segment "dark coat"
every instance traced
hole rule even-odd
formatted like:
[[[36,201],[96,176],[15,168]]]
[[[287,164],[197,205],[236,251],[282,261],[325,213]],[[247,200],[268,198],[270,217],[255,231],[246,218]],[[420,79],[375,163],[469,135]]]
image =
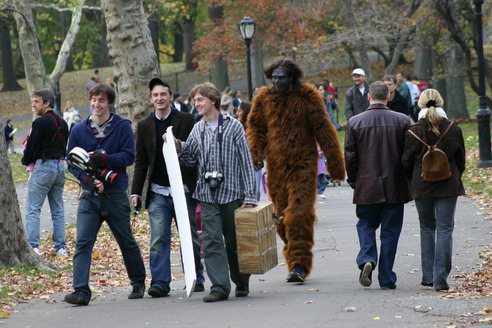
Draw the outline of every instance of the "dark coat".
[[[405,203],[411,200],[409,182],[401,162],[401,157],[403,153],[405,134],[410,125],[410,120],[406,115],[389,110],[384,104],[371,104],[367,111],[353,117],[348,121],[345,139],[345,163],[348,177],[347,181],[354,189],[353,203],[362,205],[386,203]]]
[[[407,115],[409,114],[409,105],[407,99],[402,96],[396,89],[395,91],[395,95],[391,101],[388,101],[387,106],[390,109],[397,112]]]
[[[368,96],[369,88],[368,84],[364,81],[365,90],[363,96],[360,92],[357,86],[353,86],[347,90],[345,97],[345,115],[348,121],[351,117],[361,113],[366,110],[369,106]]]
[[[146,180],[150,180],[153,174],[155,158],[155,152],[163,150],[156,148],[156,133],[155,118],[152,114],[138,123],[136,133],[136,156],[133,179],[131,190],[131,195],[136,195],[143,196],[142,191]],[[179,111],[176,111],[169,116],[170,124],[173,128],[173,133],[174,137],[182,141],[186,141],[195,123],[195,117],[191,114]],[[184,184],[188,185],[189,191],[193,193],[196,187],[197,177],[197,168],[180,166]],[[149,196],[151,184],[149,182],[145,195],[146,202],[145,207],[148,208]]]
[[[442,197],[447,197],[464,195],[465,191],[461,179],[462,174],[465,169],[465,162],[466,162],[464,141],[461,129],[455,123],[441,141],[438,146],[441,150],[445,152],[449,161],[452,175],[449,179],[433,182],[425,182],[422,178],[422,158],[427,149],[422,143],[409,133],[407,133],[405,141],[405,149],[402,158],[402,163],[411,179],[411,187],[413,198]],[[423,118],[409,128],[429,145],[433,145],[437,142],[439,138],[436,134],[429,130],[429,124],[427,119]],[[442,119],[439,130],[443,133],[450,123],[447,119]]]
[[[12,125],[6,124],[4,128],[4,133],[6,141],[7,142],[14,139],[14,137],[9,135],[12,133],[14,129],[13,129]]]

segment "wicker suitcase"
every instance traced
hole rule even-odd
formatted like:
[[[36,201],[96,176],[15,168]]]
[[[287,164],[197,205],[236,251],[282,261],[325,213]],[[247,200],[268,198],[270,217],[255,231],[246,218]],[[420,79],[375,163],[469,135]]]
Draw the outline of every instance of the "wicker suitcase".
[[[240,272],[251,274],[262,274],[270,270],[278,264],[275,226],[272,218],[273,210],[273,204],[269,202],[260,202],[258,206],[253,208],[240,208],[235,211],[235,219],[239,268]]]

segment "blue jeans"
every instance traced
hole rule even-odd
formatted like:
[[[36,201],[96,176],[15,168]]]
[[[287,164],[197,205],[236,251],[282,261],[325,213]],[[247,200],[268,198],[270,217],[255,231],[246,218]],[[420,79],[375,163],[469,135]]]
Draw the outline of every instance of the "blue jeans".
[[[262,175],[262,169],[260,169],[255,172],[256,188],[257,196],[257,200],[259,201],[261,197],[261,187],[262,181],[261,183]]]
[[[130,222],[130,208],[128,198],[125,191],[120,191],[112,193],[95,194],[91,192],[84,191],[80,199],[78,208],[77,227],[76,250],[73,259],[73,287],[77,290],[84,292],[90,297],[91,293],[89,287],[89,275],[91,263],[93,247],[97,237],[98,232],[102,223],[106,221],[112,232],[121,250],[128,275],[133,286],[144,286],[145,280],[145,269],[139,247],[132,233]]]
[[[391,288],[395,286],[397,278],[393,268],[399,237],[402,229],[404,204],[384,204],[356,205],[356,214],[359,219],[357,226],[357,230],[359,238],[360,248],[356,261],[361,270],[365,263],[369,262],[373,263],[373,267],[378,263],[378,255],[376,241],[376,231],[381,225],[380,239],[381,243],[378,268],[378,278],[380,287],[384,287]]]
[[[235,221],[234,216],[235,210],[242,205],[242,200],[236,200],[226,204],[216,204],[201,202],[201,208],[203,235],[204,258],[208,276],[212,283],[211,291],[217,291],[229,296],[231,289],[229,274],[230,270],[230,277],[237,287],[245,288],[249,288],[249,274],[240,273],[239,268],[237,251]]]
[[[324,194],[326,187],[328,184],[328,179],[326,175],[327,174],[319,174],[317,178],[317,192],[319,195]]]
[[[171,238],[171,225],[173,217],[175,217],[175,211],[172,197],[151,192],[150,196],[148,209],[151,227],[150,254],[150,268],[152,277],[151,286],[156,285],[160,287],[167,293],[170,291],[171,273],[170,252]],[[195,267],[197,278],[197,283],[202,283],[205,281],[203,273],[203,267],[200,256],[200,245],[196,227],[195,213],[196,205],[196,201],[191,198],[191,194],[187,194],[186,197],[192,237],[195,262]]]
[[[63,198],[62,198],[65,180],[65,167],[63,163],[58,160],[53,160],[49,159],[44,161],[40,159],[35,162],[34,169],[29,178],[28,183],[26,213],[26,231],[29,243],[33,247],[39,247],[40,237],[40,219],[41,209],[46,198],[48,198],[53,224],[53,230],[52,235],[54,242],[55,251],[66,247],[65,240],[65,223]]]
[[[452,267],[452,236],[454,228],[454,218],[457,200],[457,197],[437,197],[435,198],[427,198],[415,199],[416,207],[419,215],[421,242],[422,282],[428,283],[432,282],[435,289],[448,289],[447,279]]]

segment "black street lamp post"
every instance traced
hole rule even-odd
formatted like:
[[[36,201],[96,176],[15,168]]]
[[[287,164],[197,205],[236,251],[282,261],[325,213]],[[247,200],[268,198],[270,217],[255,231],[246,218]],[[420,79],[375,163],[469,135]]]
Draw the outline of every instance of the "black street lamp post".
[[[478,61],[479,83],[479,108],[476,115],[478,124],[479,144],[479,152],[480,158],[478,164],[478,168],[492,167],[491,144],[490,121],[491,113],[486,104],[485,81],[484,63],[483,42],[482,13],[482,5],[485,0],[473,0],[475,7],[476,28],[477,38],[477,53]]]
[[[61,96],[59,80],[58,80],[56,84],[55,91],[55,100],[54,109],[55,113],[60,114],[62,113],[61,108]],[[62,42],[61,40],[57,39],[56,39],[52,41],[52,45],[57,59],[61,48]]]
[[[251,52],[250,48],[252,39],[255,31],[255,23],[250,17],[246,16],[238,23],[238,25],[242,36],[245,41],[246,45],[247,62],[248,94],[250,102],[252,98],[252,84],[251,61]]]

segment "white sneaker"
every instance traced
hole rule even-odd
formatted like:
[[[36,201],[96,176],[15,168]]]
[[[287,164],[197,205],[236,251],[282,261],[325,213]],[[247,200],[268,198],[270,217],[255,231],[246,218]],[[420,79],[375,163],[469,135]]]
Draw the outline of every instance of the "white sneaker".
[[[318,198],[321,199],[326,199],[326,196],[323,194],[318,194]]]
[[[64,257],[68,256],[66,249],[67,248],[61,248],[57,251],[56,252],[56,256]]]
[[[36,254],[40,255],[40,251],[38,247],[34,247],[33,249]]]

